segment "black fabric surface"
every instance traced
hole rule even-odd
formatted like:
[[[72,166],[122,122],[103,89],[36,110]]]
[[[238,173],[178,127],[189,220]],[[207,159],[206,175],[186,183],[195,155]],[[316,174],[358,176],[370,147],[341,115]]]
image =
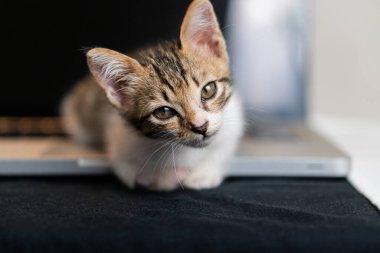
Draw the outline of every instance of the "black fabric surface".
[[[211,252],[380,252],[380,221],[379,212],[344,180],[308,179],[230,179],[217,189],[200,191],[180,190],[170,193],[147,192],[143,190],[133,191],[126,190],[114,177],[107,177],[61,178],[0,178],[0,252]]]

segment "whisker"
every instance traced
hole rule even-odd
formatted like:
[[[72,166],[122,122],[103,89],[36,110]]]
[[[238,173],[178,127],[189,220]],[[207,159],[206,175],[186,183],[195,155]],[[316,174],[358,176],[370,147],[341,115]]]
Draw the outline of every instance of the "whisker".
[[[166,150],[164,152],[161,157],[163,159],[159,159],[161,160],[160,167],[161,167],[160,170],[162,173],[166,168],[164,167],[166,167],[169,161],[168,156],[170,153],[170,146],[176,141],[171,141],[173,142],[168,143]]]
[[[229,24],[227,25],[226,25],[220,29],[224,32],[227,28],[230,28],[236,25],[232,24]]]
[[[155,163],[155,167],[154,170],[157,166],[159,162],[160,163],[164,157],[164,156],[167,151],[168,146],[176,140],[174,139],[172,139],[168,141],[164,143],[164,144],[161,149],[161,151],[163,147],[164,149],[165,147],[164,151],[162,151],[160,157],[159,158]],[[162,165],[161,163],[160,167]]]
[[[171,146],[172,150],[173,163],[175,175],[177,180],[179,184],[182,189],[183,191],[184,189],[184,187],[182,183],[179,179],[177,172],[177,170],[175,160],[173,146]],[[178,147],[177,145],[176,149]]]
[[[150,158],[146,159],[142,167],[139,169],[138,174],[139,176],[143,171],[143,170],[148,162],[149,162],[154,155],[164,147],[167,145],[167,142],[163,142],[161,146],[156,149],[149,157]]]

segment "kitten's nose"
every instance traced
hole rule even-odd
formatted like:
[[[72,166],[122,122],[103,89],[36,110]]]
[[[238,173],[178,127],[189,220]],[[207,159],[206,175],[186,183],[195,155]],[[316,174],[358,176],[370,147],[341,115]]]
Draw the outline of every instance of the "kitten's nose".
[[[207,120],[203,125],[199,126],[197,126],[191,125],[191,128],[190,129],[194,132],[202,135],[205,136],[209,125],[209,123]]]

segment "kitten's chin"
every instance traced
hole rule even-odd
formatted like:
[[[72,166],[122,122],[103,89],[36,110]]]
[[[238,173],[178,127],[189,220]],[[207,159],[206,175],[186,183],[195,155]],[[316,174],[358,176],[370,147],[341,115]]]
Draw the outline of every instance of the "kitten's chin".
[[[189,141],[183,142],[184,145],[189,147],[196,148],[203,148],[207,147],[210,143],[211,142],[203,141],[196,140],[193,140]]]
[[[214,139],[214,135],[210,135],[212,136],[208,136],[195,139],[187,140],[183,142],[184,145],[195,148],[204,148],[210,145],[211,144],[213,139]]]

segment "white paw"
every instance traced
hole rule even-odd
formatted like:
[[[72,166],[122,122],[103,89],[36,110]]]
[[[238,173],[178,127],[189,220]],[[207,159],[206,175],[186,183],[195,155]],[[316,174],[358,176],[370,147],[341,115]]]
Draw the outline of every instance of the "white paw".
[[[171,191],[176,189],[177,187],[178,189],[179,183],[176,181],[171,180],[164,178],[157,180],[156,182],[148,187],[147,188],[151,190],[158,191]]]
[[[218,186],[222,183],[223,179],[222,173],[214,171],[196,170],[198,171],[194,171],[182,182],[185,187],[198,190],[203,189],[207,189],[214,188]]]
[[[169,191],[174,190],[179,187],[183,187],[182,184],[183,179],[187,176],[188,172],[186,169],[176,168],[177,169],[171,168],[163,169],[158,171],[160,172],[153,173],[154,170],[150,170],[148,169],[143,173],[138,174],[136,181],[138,184],[148,189],[158,191]]]

